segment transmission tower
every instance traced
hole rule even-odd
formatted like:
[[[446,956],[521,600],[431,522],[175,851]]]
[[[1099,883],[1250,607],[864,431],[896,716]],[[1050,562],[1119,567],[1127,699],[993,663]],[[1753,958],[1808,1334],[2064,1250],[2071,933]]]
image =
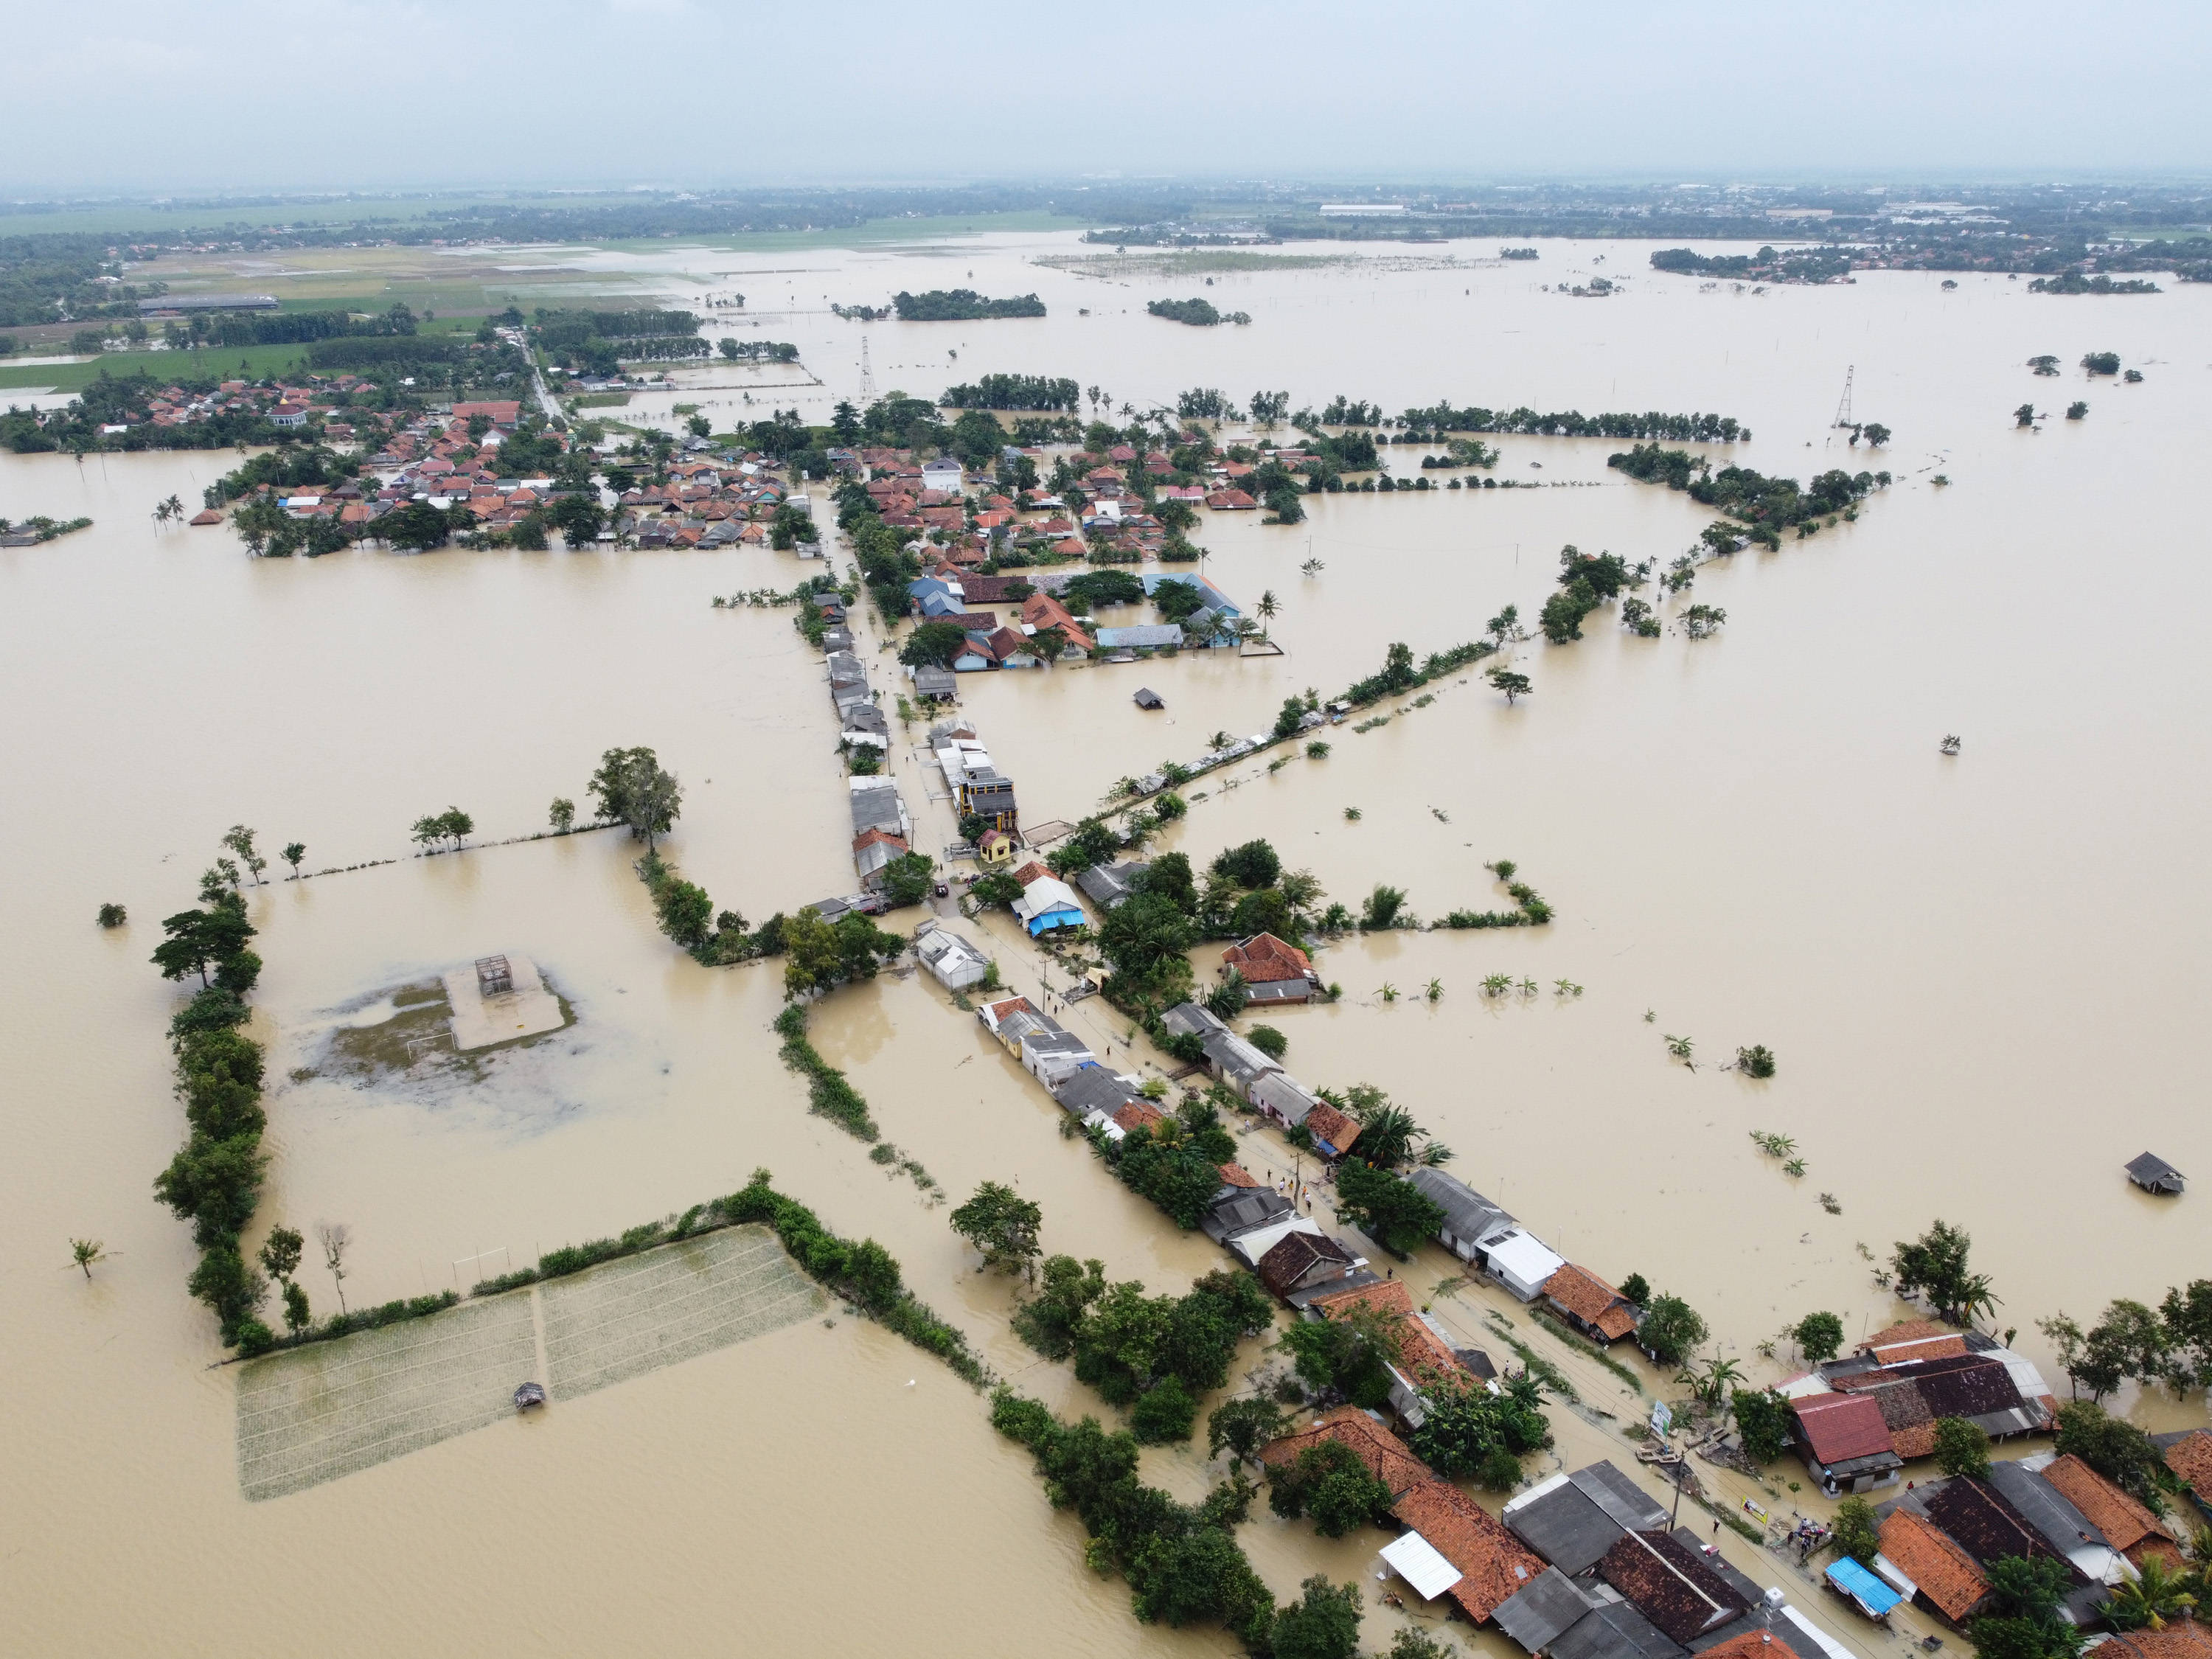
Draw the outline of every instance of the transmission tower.
[[[1846,380],[1833,425],[1838,428],[1852,426],[1852,385],[1856,366],[1847,366]]]
[[[877,395],[870,363],[868,338],[863,334],[863,349],[859,392],[860,399],[864,407],[876,401]]]

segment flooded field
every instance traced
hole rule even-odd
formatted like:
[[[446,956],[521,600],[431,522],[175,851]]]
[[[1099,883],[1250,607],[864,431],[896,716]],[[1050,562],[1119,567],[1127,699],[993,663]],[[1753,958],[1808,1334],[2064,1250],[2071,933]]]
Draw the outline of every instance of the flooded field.
[[[1458,1151],[1454,1168],[1578,1261],[1686,1296],[1757,1377],[1756,1343],[1816,1307],[1858,1332],[1896,1311],[1865,1263],[1940,1216],[1967,1227],[2024,1350],[2051,1368],[2033,1322],[2212,1272],[2212,1224],[2124,1185],[2118,1166],[2148,1146],[2193,1176],[2212,1168],[2196,1034],[2212,902],[2195,862],[2212,822],[2201,622],[2212,596],[2194,481],[2212,422],[2212,288],[2131,300],[2033,296],[2000,278],[1869,274],[1854,286],[1741,294],[1645,272],[1642,244],[1547,244],[1534,267],[1364,259],[1273,269],[1117,268],[1063,234],[900,249],[562,253],[580,273],[686,300],[728,289],[823,382],[750,393],[817,419],[857,388],[864,333],[877,385],[922,395],[994,370],[1070,375],[1141,404],[1198,385],[1382,402],[1725,411],[1757,434],[1728,453],[1769,473],[1887,465],[1899,477],[1852,525],[1701,569],[1692,597],[1729,612],[1717,638],[1636,640],[1595,615],[1578,644],[1518,647],[1534,693],[1510,708],[1471,672],[1318,760],[1214,776],[1168,844],[1194,856],[1260,835],[1347,904],[1389,881],[1425,916],[1494,901],[1486,861],[1511,857],[1559,912],[1548,929],[1348,938],[1321,956],[1345,1000],[1276,1018],[1306,1082],[1381,1085]],[[267,1503],[240,1494],[234,1369],[184,1289],[191,1242],[149,1190],[182,1132],[161,1030],[174,997],[145,959],[233,823],[307,844],[307,868],[398,862],[248,890],[265,969],[254,1029],[271,1052],[265,1224],[349,1225],[356,1304],[444,1290],[739,1188],[757,1165],[843,1234],[878,1238],[997,1370],[1062,1407],[1089,1396],[1011,1336],[1006,1282],[975,1274],[939,1205],[820,1117],[775,1054],[775,967],[702,970],[662,940],[618,833],[407,857],[411,821],[459,804],[489,841],[536,832],[611,745],[651,744],[687,787],[670,858],[752,921],[850,886],[842,785],[820,663],[780,611],[710,609],[711,595],[793,582],[796,562],[768,550],[247,559],[226,531],[156,527],[153,502],[199,493],[229,456],[0,458],[0,517],[91,515],[94,530],[0,556],[0,822],[17,937],[0,970],[10,1201],[0,1212],[11,1506],[0,1525],[0,1581],[25,1651],[473,1653],[514,1641],[567,1655],[747,1636],[763,1651],[998,1653],[1226,1652],[1227,1638],[1138,1626],[965,1384],[866,1320],[803,1322]],[[1246,605],[1272,590],[1284,654],[963,678],[963,700],[1035,821],[1086,811],[1119,777],[1267,726],[1285,695],[1371,673],[1394,639],[1424,653],[1476,636],[1500,604],[1540,605],[1564,544],[1669,559],[1711,514],[1604,468],[1612,443],[1504,438],[1500,475],[1564,488],[1315,498],[1294,529],[1209,516],[1206,575]],[[1221,1260],[1109,1180],[1035,1085],[926,979],[884,978],[823,1005],[811,1036],[948,1194],[1012,1179],[1045,1209],[1044,1243],[1166,1290]],[[470,1069],[320,1066],[343,1023],[499,951],[527,954],[574,1022]],[[826,308],[949,285],[1045,298],[1042,321],[860,326]],[[1244,1536],[1279,1595],[1311,1571],[1366,1577],[1374,1536],[1333,1545],[1263,1515]],[[2024,360],[2111,349],[2145,374],[2141,386],[2035,380]],[[1144,315],[1146,299],[1197,293],[1253,314],[1249,328],[1187,329]],[[934,852],[953,829],[895,726],[893,764]],[[1858,413],[1899,434],[1878,463],[1829,429],[1848,367]],[[1610,1424],[1559,1411],[1562,1456],[1576,1465],[1627,1443]],[[1147,1454],[1148,1475],[1186,1496],[1205,1486],[1200,1446]],[[1026,948],[999,921],[975,927],[1019,988],[1039,982]],[[1627,1418],[1644,1402],[1560,1350],[1589,1401]],[[1750,1129],[1790,1133],[1810,1167],[1794,1181],[1753,1149]],[[1601,302],[1540,290],[1597,272],[1633,279]],[[1481,1340],[1491,1302],[1462,1291],[1437,1311]],[[1780,1059],[1766,1084],[1717,1069],[1750,1042]],[[108,1247],[89,1285],[66,1261],[71,1236]],[[1127,1030],[1095,1002],[1069,1024],[1118,1043]],[[2139,1403],[2142,1421],[2202,1420],[2196,1401]],[[1483,996],[1488,973],[1535,979],[1537,995]],[[1434,1250],[1402,1272],[1425,1291],[1451,1272]],[[2045,431],[2012,429],[2023,398],[2055,411]]]

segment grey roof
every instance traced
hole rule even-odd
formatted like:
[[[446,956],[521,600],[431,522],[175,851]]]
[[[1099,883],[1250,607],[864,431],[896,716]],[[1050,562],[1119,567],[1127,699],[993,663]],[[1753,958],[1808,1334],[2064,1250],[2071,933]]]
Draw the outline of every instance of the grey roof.
[[[1304,978],[1254,982],[1248,986],[1248,1002],[1255,1005],[1302,1002],[1310,1000],[1313,986]]]
[[[2179,1193],[2184,1189],[2185,1176],[2172,1165],[2151,1152],[2145,1152],[2125,1165],[2125,1172],[2133,1182],[2151,1190]]]
[[[1314,1107],[1320,1103],[1318,1098],[1289,1074],[1279,1072],[1255,1079],[1249,1087],[1249,1097],[1254,1105],[1272,1110],[1292,1127],[1303,1123]]]
[[[1572,1577],[1595,1565],[1625,1531],[1642,1531],[1666,1526],[1666,1511],[1611,1463],[1599,1463],[1571,1474],[1564,1484],[1511,1510],[1504,1518],[1509,1528],[1550,1563]]]
[[[1050,1092],[1062,1108],[1079,1118],[1093,1109],[1112,1115],[1137,1097],[1136,1091],[1104,1066],[1090,1064],[1069,1072],[1051,1086]]]
[[[1581,1590],[1555,1567],[1549,1567],[1496,1608],[1492,1616],[1499,1628],[1532,1655],[1541,1651],[1592,1611],[1592,1603]]]
[[[1114,865],[1095,865],[1075,876],[1073,884],[1101,907],[1109,908],[1132,895],[1137,878],[1150,869],[1149,863],[1127,862]]]
[[[1279,1064],[1243,1038],[1226,1030],[1213,1034],[1204,1042],[1204,1052],[1218,1074],[1247,1082],[1281,1069]]]
[[[2028,1470],[2017,1462],[1992,1462],[1986,1478],[1988,1481],[2057,1553],[2065,1556],[2085,1544],[2110,1546],[2104,1534],[2069,1500],[2041,1474]]]
[[[1225,1031],[1229,1029],[1224,1022],[1201,1006],[1193,1002],[1185,1002],[1167,1009],[1161,1016],[1162,1024],[1170,1031],[1182,1035],[1195,1035],[1204,1037]]]
[[[1549,1649],[1553,1659],[1674,1659],[1685,1651],[1626,1601],[1599,1606],[1552,1642]]]
[[[1574,1472],[1569,1477],[1570,1482],[1606,1511],[1624,1530],[1645,1531],[1664,1525],[1665,1509],[1619,1468],[1609,1462],[1601,1462]]]
[[[881,828],[896,831],[901,821],[899,799],[895,788],[853,793],[851,799],[851,817],[855,836],[871,828]]]
[[[1358,1267],[1341,1276],[1297,1288],[1284,1294],[1282,1299],[1295,1310],[1304,1313],[1311,1302],[1379,1282],[1377,1276],[1364,1267]]]
[[[1424,1167],[1412,1170],[1407,1179],[1444,1211],[1446,1224],[1457,1238],[1478,1243],[1516,1224],[1515,1218],[1499,1206],[1452,1176],[1437,1169]]]
[[[951,694],[957,690],[957,678],[951,670],[933,666],[922,666],[916,669],[914,677],[914,684],[917,693],[927,696]]]
[[[1025,1053],[1089,1055],[1091,1052],[1082,1038],[1063,1029],[1024,1033],[1021,1039],[1021,1046]]]
[[[834,684],[864,682],[866,677],[866,667],[850,651],[831,652],[826,659],[830,681]]]
[[[1264,1225],[1293,1212],[1291,1202],[1270,1188],[1227,1188],[1236,1195],[1216,1202],[1200,1221],[1201,1230],[1218,1244],[1255,1227]]]
[[[844,727],[848,730],[863,731],[876,734],[888,734],[887,720],[880,708],[871,703],[854,704],[843,711]]]

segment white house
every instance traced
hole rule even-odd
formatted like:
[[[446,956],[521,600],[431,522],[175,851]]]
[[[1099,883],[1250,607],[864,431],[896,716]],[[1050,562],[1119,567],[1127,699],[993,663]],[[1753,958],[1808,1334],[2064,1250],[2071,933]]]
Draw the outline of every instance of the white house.
[[[958,990],[980,982],[988,975],[990,961],[967,939],[932,920],[921,923],[915,938],[914,951],[924,967],[949,989]]]
[[[961,489],[963,483],[963,469],[958,460],[949,457],[939,457],[922,463],[921,470],[922,488],[926,490],[941,490],[957,493]]]

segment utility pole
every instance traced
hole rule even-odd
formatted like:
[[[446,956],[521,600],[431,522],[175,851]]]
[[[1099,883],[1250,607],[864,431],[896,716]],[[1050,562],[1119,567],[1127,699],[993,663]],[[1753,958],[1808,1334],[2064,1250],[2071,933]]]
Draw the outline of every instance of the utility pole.
[[[1847,366],[1846,380],[1835,419],[1832,424],[1838,428],[1852,426],[1852,392],[1855,366]]]
[[[868,337],[863,333],[863,349],[859,392],[859,396],[864,408],[876,401],[876,392],[870,361]]]

